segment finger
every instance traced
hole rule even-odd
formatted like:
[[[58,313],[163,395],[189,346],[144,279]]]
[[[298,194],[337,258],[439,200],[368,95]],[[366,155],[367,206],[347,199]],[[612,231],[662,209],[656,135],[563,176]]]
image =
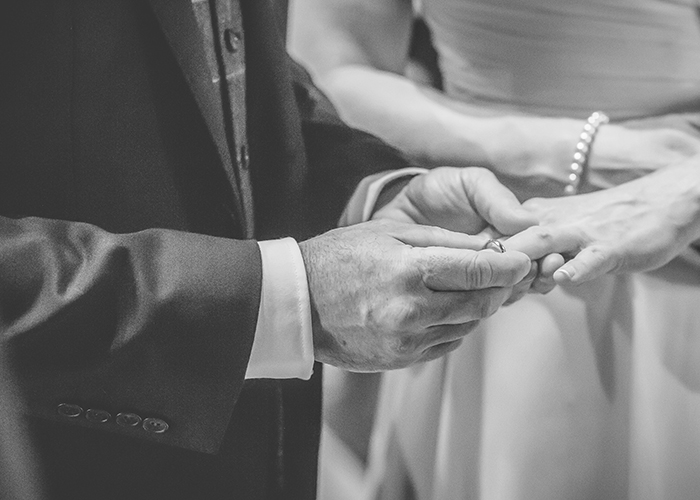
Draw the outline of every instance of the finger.
[[[515,285],[509,298],[505,301],[503,305],[506,306],[518,301],[529,292],[538,274],[538,265],[536,261],[531,261],[531,268],[525,278]]]
[[[460,249],[480,250],[490,238],[485,234],[477,235],[470,235],[445,229],[439,227],[413,224],[402,224],[397,228],[392,228],[388,231],[390,235],[405,244],[416,247],[444,247]]]
[[[421,326],[426,327],[448,325],[457,325],[479,320],[490,316],[496,312],[512,294],[512,287],[500,287],[464,292],[455,291],[445,292],[436,292],[428,291],[428,295],[424,298],[425,302],[421,311]]]
[[[531,283],[526,286],[519,285],[514,288],[512,293],[508,299],[504,302],[503,307],[508,306],[518,301],[523,297],[530,291],[531,287]]]
[[[539,260],[539,272],[532,285],[530,291],[534,293],[545,294],[550,292],[556,285],[553,275],[565,262],[564,258],[559,254],[550,254]]]
[[[545,294],[549,293],[551,291],[556,287],[557,283],[553,278],[544,279],[537,278],[533,282],[528,292],[530,293]]]
[[[462,343],[463,339],[459,339],[454,341],[436,345],[427,349],[420,358],[417,362],[426,362],[434,360],[439,358],[457,349]]]
[[[497,180],[496,176],[486,169],[468,168],[462,170],[461,177],[464,190],[479,214],[490,224],[503,234],[514,234],[524,230],[529,227],[538,224],[538,219],[530,212],[523,208],[514,194]]]
[[[553,277],[557,284],[579,284],[596,278],[614,270],[617,266],[617,258],[609,252],[600,247],[592,246],[584,249],[571,260],[566,263],[553,273]]]
[[[504,235],[497,230],[497,229],[492,226],[487,226],[479,233],[477,234],[482,235],[487,237],[490,239],[503,239]]]
[[[562,266],[565,262],[564,258],[561,254],[553,253],[546,256],[539,261],[539,278],[551,278],[556,270]]]
[[[540,259],[549,254],[559,253],[560,254],[576,254],[579,250],[585,246],[580,233],[571,228],[560,228],[554,227],[534,226],[510,237],[502,242],[508,251],[514,250],[522,252],[528,255],[531,259],[536,260]]]
[[[460,324],[451,324],[437,325],[430,327],[424,335],[421,344],[423,351],[437,345],[455,341],[461,339],[473,331],[479,325],[479,320],[475,320]]]
[[[435,247],[428,248],[413,248],[425,286],[433,290],[476,290],[494,287],[504,287],[513,286],[524,278],[530,270],[530,260],[525,254],[518,252],[504,252],[463,250]]]

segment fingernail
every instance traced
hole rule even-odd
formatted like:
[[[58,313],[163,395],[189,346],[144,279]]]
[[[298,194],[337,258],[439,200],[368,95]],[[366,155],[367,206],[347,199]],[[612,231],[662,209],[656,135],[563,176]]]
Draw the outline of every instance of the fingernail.
[[[555,281],[565,280],[566,281],[572,281],[573,277],[573,273],[565,269],[558,269],[553,275]]]

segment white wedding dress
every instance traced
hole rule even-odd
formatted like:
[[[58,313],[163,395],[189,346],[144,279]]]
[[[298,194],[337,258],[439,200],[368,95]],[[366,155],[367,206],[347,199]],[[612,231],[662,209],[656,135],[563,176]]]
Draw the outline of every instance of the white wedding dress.
[[[409,482],[418,500],[619,500],[700,499],[700,266],[690,250],[687,255],[652,273],[604,277],[576,288],[559,288],[544,296],[530,295],[497,313],[466,338],[462,346],[442,360],[385,374],[372,444],[369,498],[404,500]],[[696,0],[422,0],[423,14],[433,31],[448,94],[468,102],[541,115],[585,118],[594,110],[606,111],[613,119],[636,118],[678,111],[700,111],[700,13]]]

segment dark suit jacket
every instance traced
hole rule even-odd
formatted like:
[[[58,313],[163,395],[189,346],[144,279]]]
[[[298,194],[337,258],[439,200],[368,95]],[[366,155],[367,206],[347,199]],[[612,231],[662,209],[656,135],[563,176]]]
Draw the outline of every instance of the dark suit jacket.
[[[22,409],[21,401],[16,392],[14,383],[10,376],[3,350],[4,345],[0,344],[0,488],[0,498],[4,500],[39,500],[41,494],[31,448],[27,442],[25,426],[20,418]]]
[[[257,318],[261,272],[257,244],[245,237],[241,214],[241,187],[228,175],[238,167],[230,143],[221,143],[226,118],[237,111],[227,107],[202,60],[205,55],[188,0],[21,0],[6,5],[0,20],[0,65],[4,80],[0,121],[0,328],[26,399],[50,499],[301,499],[314,497],[320,413],[320,370],[308,381],[243,381]],[[304,73],[285,56],[279,21],[269,0],[243,0],[249,145],[256,232],[258,239],[290,235],[301,239],[333,227],[356,182],[375,171],[406,166],[400,155],[371,137],[343,126]],[[145,426],[138,418],[167,422],[168,430]]]

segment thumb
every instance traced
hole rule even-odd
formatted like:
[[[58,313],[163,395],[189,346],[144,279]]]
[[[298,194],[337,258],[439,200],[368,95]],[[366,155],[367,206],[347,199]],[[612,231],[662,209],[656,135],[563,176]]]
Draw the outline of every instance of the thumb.
[[[531,267],[531,262],[527,255],[516,251],[503,253],[499,253],[488,250],[477,251],[438,247],[412,248],[412,254],[416,264],[422,275],[422,279],[426,287],[435,291],[460,291],[477,290],[495,287],[510,287],[520,282],[528,273]]]
[[[524,208],[513,193],[497,180],[494,174],[487,170],[480,169],[464,169],[462,173],[462,181],[464,188],[478,213],[482,217],[502,234],[509,235],[515,234],[539,223],[538,218],[528,210]]]

